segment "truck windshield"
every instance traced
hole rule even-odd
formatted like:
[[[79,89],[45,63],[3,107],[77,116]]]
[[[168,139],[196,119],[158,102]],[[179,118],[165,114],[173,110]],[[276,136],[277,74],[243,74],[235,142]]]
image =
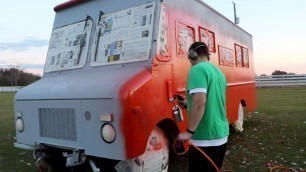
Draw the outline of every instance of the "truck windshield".
[[[100,15],[95,34],[95,41],[93,55],[91,59],[91,66],[96,66],[120,63],[132,62],[137,61],[148,60],[151,47],[153,26],[154,16],[154,11],[155,7],[153,2],[139,6],[130,8],[120,11],[112,13]]]
[[[45,72],[50,72],[64,70],[79,68],[83,67],[85,65],[86,61],[89,40],[92,27],[92,22],[90,18],[85,19],[87,20],[54,29],[52,32],[50,41],[48,51],[45,67]]]

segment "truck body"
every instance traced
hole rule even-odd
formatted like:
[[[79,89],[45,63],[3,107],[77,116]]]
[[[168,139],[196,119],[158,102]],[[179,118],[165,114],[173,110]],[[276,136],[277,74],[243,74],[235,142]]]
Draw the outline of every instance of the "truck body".
[[[174,110],[177,106],[175,95],[185,95],[187,77],[190,65],[187,55],[189,46],[196,41],[203,41],[209,46],[211,62],[221,69],[225,75],[228,83],[226,104],[228,121],[233,125],[238,119],[238,110],[240,104],[247,107],[248,112],[255,109],[255,89],[252,36],[244,30],[203,2],[196,0],[131,0],[127,1],[117,0],[94,0],[90,1],[72,0],[54,7],[56,13],[43,75],[42,79],[18,91],[15,97],[16,147],[34,150],[37,154],[36,158],[44,158],[40,155],[48,154],[44,150],[51,149],[64,154],[65,162],[67,167],[85,163],[88,158],[95,157],[120,161],[128,161],[144,155],[155,138],[154,132],[159,133],[166,146],[172,143],[180,131],[185,131],[187,127],[187,112],[182,108],[178,118]],[[164,154],[169,154],[168,148],[162,148]],[[165,169],[165,162],[161,161],[156,164],[164,163],[161,168]],[[163,158],[168,160],[168,155]]]

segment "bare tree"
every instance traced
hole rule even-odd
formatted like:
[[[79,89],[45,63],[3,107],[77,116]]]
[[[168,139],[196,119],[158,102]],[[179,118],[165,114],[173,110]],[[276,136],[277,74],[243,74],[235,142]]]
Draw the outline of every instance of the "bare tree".
[[[21,65],[17,63],[16,65],[10,65],[9,68],[11,72],[10,74],[11,74],[10,76],[11,86],[18,86],[18,82],[21,74],[22,74],[24,69]]]

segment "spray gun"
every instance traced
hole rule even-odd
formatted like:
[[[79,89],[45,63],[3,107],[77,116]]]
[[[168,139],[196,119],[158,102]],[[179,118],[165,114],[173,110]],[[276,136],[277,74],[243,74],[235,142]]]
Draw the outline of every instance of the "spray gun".
[[[185,99],[186,98],[181,95],[174,95],[174,100],[178,100],[179,101],[179,105],[184,109],[187,109],[187,105],[186,102],[184,102]]]
[[[178,100],[178,103],[181,104],[182,108],[186,109],[187,107],[187,106],[184,102],[182,105],[182,102],[186,99],[183,96],[179,95],[174,95],[173,101],[174,103],[173,109],[172,110],[174,118],[176,122],[182,122],[184,120],[182,111],[180,107],[175,100]]]

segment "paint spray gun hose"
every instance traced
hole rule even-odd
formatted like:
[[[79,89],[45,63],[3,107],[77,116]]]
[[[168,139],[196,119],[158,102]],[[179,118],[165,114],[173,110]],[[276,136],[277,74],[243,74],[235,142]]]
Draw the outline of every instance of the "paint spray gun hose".
[[[189,141],[184,142],[187,143],[187,144],[192,146],[198,150],[214,167],[216,171],[216,172],[220,172],[219,168],[216,165],[207,154],[204,153],[206,152],[204,152],[199,148],[193,144]],[[184,149],[186,150],[182,152],[179,152],[176,150],[176,146],[175,146],[179,140],[177,139],[176,139],[173,144],[173,149],[175,153],[179,156],[180,155],[182,155],[188,152],[188,149]]]

